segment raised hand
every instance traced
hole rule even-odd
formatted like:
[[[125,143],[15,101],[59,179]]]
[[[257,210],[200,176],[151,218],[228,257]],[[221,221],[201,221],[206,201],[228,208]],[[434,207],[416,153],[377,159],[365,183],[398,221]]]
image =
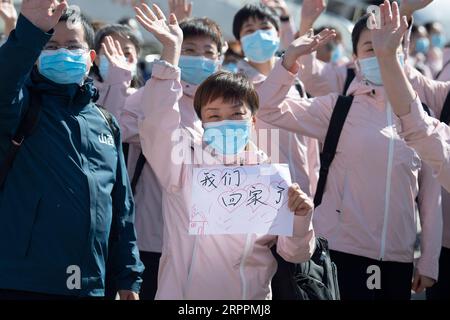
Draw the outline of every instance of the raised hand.
[[[18,15],[13,3],[13,0],[0,0],[0,18],[4,21],[5,27],[4,33],[7,35],[14,29],[17,21]]]
[[[136,13],[136,18],[145,29],[154,35],[157,40],[163,45],[163,51],[161,57],[164,60],[174,65],[178,65],[178,63],[181,51],[181,47],[183,40],[183,33],[178,24],[177,17],[173,14],[170,15],[168,23],[165,16],[165,15],[157,5],[153,4],[152,9],[150,9],[145,3],[135,7]]]
[[[131,71],[132,70],[132,66],[127,60],[124,54],[121,46],[118,41],[114,41],[111,36],[105,36],[105,40],[102,44],[103,51],[106,57],[113,66],[123,69]]]
[[[401,3],[400,8],[400,12],[401,16],[405,16],[410,17],[412,16],[414,12],[424,8],[430,4],[434,0],[402,0]]]
[[[300,27],[300,35],[304,35],[312,28],[314,23],[325,10],[327,5],[326,0],[304,0],[302,4],[301,16]]]
[[[2,18],[5,22],[10,21],[16,21],[18,16],[12,0],[0,0],[0,18]]]
[[[289,8],[285,1],[283,0],[261,0],[261,3],[266,6],[276,11],[281,13],[281,16],[287,17],[290,16]]]
[[[373,47],[377,57],[395,56],[400,45],[402,38],[408,29],[408,24],[406,16],[400,17],[400,14],[398,4],[395,2],[391,5],[389,1],[385,0],[385,2],[380,5],[380,20],[381,25],[377,25],[377,18],[372,13],[369,18],[374,26],[371,31]]]
[[[21,10],[22,15],[26,17],[31,23],[44,32],[48,32],[55,27],[67,6],[67,2],[64,0],[60,2],[53,0],[23,0]]]
[[[307,55],[315,51],[320,47],[324,45],[330,41],[335,38],[336,34],[335,30],[325,29],[318,34],[314,36],[312,28],[307,34],[293,41],[292,43],[286,51],[283,60],[283,66],[288,70],[294,73],[297,72],[293,69],[297,65],[296,60],[303,55]]]
[[[312,201],[308,195],[303,192],[298,184],[293,184],[288,191],[288,207],[295,215],[300,216],[305,216],[310,213],[314,206]]]
[[[181,21],[192,16],[193,5],[192,1],[184,0],[168,0],[169,10],[170,8],[170,13],[175,14],[175,15],[179,21]]]

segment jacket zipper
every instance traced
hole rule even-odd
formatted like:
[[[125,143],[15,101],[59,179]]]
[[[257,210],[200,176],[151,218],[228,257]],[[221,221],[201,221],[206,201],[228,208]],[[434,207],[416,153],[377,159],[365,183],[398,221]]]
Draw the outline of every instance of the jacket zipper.
[[[252,234],[248,234],[246,240],[245,249],[244,247],[244,252],[240,265],[240,274],[242,289],[242,300],[248,300],[248,291],[244,268],[245,270],[245,263],[250,253],[252,246]]]
[[[387,102],[387,117],[388,131],[390,135],[389,140],[388,162],[387,173],[386,187],[385,196],[385,204],[383,226],[382,232],[381,245],[380,260],[383,260],[385,255],[386,239],[387,229],[387,225],[389,214],[391,188],[392,173],[394,149],[394,140],[393,123],[392,110],[391,106],[389,102]]]

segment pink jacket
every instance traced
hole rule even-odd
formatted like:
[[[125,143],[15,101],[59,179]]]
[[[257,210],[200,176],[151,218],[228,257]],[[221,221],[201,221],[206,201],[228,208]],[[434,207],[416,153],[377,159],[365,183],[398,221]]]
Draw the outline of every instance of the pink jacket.
[[[162,188],[151,166],[148,161],[143,168],[139,182],[136,187],[135,201],[136,205],[136,221],[135,223],[137,235],[138,246],[141,251],[152,252],[162,252],[163,233],[162,196]],[[127,99],[125,107],[121,114],[120,121],[122,128],[123,141],[130,144],[128,168],[130,179],[133,177],[136,163],[141,152],[141,148],[139,134],[139,121],[144,119],[144,113],[141,104],[146,89],[142,87],[139,91],[132,95]],[[197,87],[183,82],[183,90],[184,94],[179,103],[181,112],[181,122],[183,126],[190,129],[192,133],[197,132],[197,135],[201,135],[203,130],[200,121],[196,115],[193,106],[193,97]]]
[[[298,183],[303,191],[310,195],[315,193],[318,177],[318,172],[320,164],[319,155],[319,148],[317,140],[305,137],[298,134],[292,133],[269,124],[258,118],[256,124],[256,130],[259,137],[263,137],[262,132],[267,131],[268,144],[259,142],[258,147],[266,153],[274,162],[285,163],[289,164],[292,180]],[[244,73],[247,77],[253,81],[255,88],[259,91],[266,77],[242,59],[238,64],[239,72]],[[288,96],[294,99],[300,97],[298,90],[293,86],[289,91]],[[277,150],[272,150],[272,142],[274,145]]]
[[[417,232],[416,228],[415,199],[419,198],[419,212],[422,227],[421,254],[417,267],[421,274],[437,279],[438,271],[438,262],[442,238],[442,213],[440,203],[440,186],[434,178],[430,168],[421,163],[420,159],[398,135],[397,129],[400,125],[400,120],[394,116],[386,100],[383,88],[375,87],[361,81],[354,81],[348,91],[355,97],[340,138],[336,156],[331,166],[322,204],[314,212],[314,227],[317,233],[329,239],[331,249],[374,259],[401,262],[412,262],[414,258],[414,245]],[[310,100],[303,99],[286,104],[285,97],[296,76],[290,73],[279,63],[263,85],[267,94],[261,97],[261,105],[258,116],[268,122],[291,131],[317,138],[320,143],[324,141],[333,109],[338,97],[336,93]],[[292,104],[297,104],[298,108],[293,108]]]
[[[131,71],[116,67],[111,64],[108,75],[108,78],[101,82],[94,80],[94,85],[99,91],[99,99],[96,103],[112,113],[116,119],[119,119],[127,97],[136,92],[136,89],[130,88],[132,77]]]
[[[421,101],[424,101],[433,112],[436,117],[440,117],[445,100],[450,91],[450,81],[447,82],[435,81],[425,77],[416,70],[412,68],[406,68],[408,76],[413,86],[416,90]],[[423,135],[413,136],[415,131],[413,129],[408,137],[414,141],[414,147],[426,163],[427,162],[433,168],[435,175],[439,177],[440,182],[443,183],[444,189],[446,186],[444,179],[445,173],[443,173],[445,167],[441,167],[442,163],[438,166],[435,162],[429,163],[429,162],[434,155],[430,154],[435,150],[434,144],[427,140],[430,145],[426,147],[428,152],[424,153],[419,146],[419,151],[416,147],[419,141],[423,141]],[[450,196],[449,189],[442,191],[442,205],[444,217],[443,246],[449,248],[450,248]],[[433,134],[433,137],[440,137],[447,131],[444,125],[440,125],[436,126],[437,121],[434,125],[438,130]],[[421,113],[413,113],[411,121],[412,120]],[[424,126],[423,125],[417,127],[417,131]],[[436,140],[437,142],[443,141],[440,139]],[[428,123],[435,123],[433,121]]]
[[[172,161],[172,151],[179,143],[172,140],[172,133],[182,127],[181,122],[179,101],[183,96],[179,68],[161,61],[155,64],[152,78],[146,85],[142,102],[144,117],[140,124],[141,143],[144,153],[155,172],[163,188],[164,239],[162,256],[160,262],[157,299],[265,299],[270,297],[270,281],[276,270],[277,264],[269,248],[276,243],[280,255],[288,261],[299,262],[309,260],[315,247],[315,239],[311,221],[312,213],[305,217],[295,217],[294,226],[294,238],[253,234],[232,236],[189,236],[188,231],[192,176],[193,165],[202,158],[207,158],[214,163],[222,163],[201,148],[189,149],[189,154],[185,153],[180,162]],[[184,134],[191,142],[196,139],[189,131],[183,129]],[[246,164],[259,163],[259,159],[254,159]]]
[[[450,206],[450,197],[449,193],[450,189],[450,127],[436,119],[429,117],[424,111],[418,98],[411,106],[411,113],[405,116],[401,117],[401,137],[405,139],[406,143],[417,151],[423,161],[432,167],[436,176],[446,190],[442,192],[443,197],[442,202],[444,213],[443,219],[444,223],[443,246],[450,249],[450,216],[449,212]]]
[[[442,70],[440,70],[436,79],[436,80],[441,81],[450,81],[450,48],[445,48],[444,51],[444,57],[443,59],[444,61]]]
[[[299,78],[304,84],[307,92],[313,96],[317,97],[326,95],[332,93],[336,93],[343,94],[345,84],[347,77],[347,68],[355,68],[354,61],[344,65],[338,65],[331,63],[325,63],[316,58],[316,53],[312,54],[300,57],[298,61],[300,65]]]

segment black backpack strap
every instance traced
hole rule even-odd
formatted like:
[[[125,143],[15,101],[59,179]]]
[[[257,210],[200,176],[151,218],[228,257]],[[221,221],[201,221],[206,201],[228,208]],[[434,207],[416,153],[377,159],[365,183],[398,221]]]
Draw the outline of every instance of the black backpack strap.
[[[113,118],[112,114],[102,107],[98,105],[95,106],[100,110],[107,122],[113,134],[116,145],[117,146],[119,145],[120,141],[118,141],[119,134],[120,130],[119,129],[113,120]]]
[[[422,107],[424,111],[429,115],[427,116],[431,116],[431,111],[428,106],[424,103],[422,103]]]
[[[345,97],[347,94],[347,92],[351,84],[356,76],[355,69],[351,68],[347,68],[347,74],[344,86],[344,89],[342,93]]]
[[[341,133],[354,98],[353,96],[339,96],[331,117],[329,126],[320,159],[321,164],[319,178],[316,192],[314,200],[315,207],[318,207],[321,203],[326,184],[329,169],[335,156]]]
[[[16,157],[20,149],[24,142],[32,133],[36,127],[39,121],[39,117],[42,109],[42,100],[40,94],[35,92],[32,88],[29,88],[29,106],[22,119],[14,135],[11,140],[11,143],[3,161],[0,166],[0,189],[2,188],[6,180],[8,174],[12,167]]]
[[[138,183],[144,167],[146,162],[146,159],[142,152],[141,152],[137,161],[133,177],[131,183],[132,191],[134,195],[136,192],[136,188]]]
[[[446,124],[449,124],[450,122],[450,92],[449,92],[445,101],[444,104],[441,114],[440,119],[440,121]]]

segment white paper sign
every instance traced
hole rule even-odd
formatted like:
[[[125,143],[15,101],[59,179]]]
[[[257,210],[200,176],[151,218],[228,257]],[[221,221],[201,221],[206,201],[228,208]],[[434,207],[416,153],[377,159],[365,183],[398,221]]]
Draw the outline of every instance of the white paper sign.
[[[244,166],[233,167],[223,166],[200,168],[195,168],[193,172],[192,201],[189,231],[190,235],[214,235],[237,234],[247,234],[251,233],[289,236],[293,236],[293,225],[294,215],[288,208],[288,189],[291,184],[289,168],[287,164],[268,164],[266,165]]]

